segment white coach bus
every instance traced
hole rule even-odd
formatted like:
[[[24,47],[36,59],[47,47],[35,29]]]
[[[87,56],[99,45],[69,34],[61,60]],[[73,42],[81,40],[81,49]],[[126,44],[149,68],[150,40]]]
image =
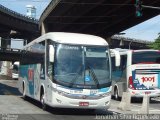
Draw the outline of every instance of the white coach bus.
[[[120,65],[119,67],[115,67],[114,57],[114,53],[110,55],[112,55],[112,81],[112,94],[114,97],[114,98],[118,100],[122,95],[122,93],[128,90],[131,94],[132,97],[136,97],[141,98],[146,94],[147,94],[151,97],[153,97],[160,96],[160,51],[158,50],[134,50],[120,49],[116,49],[114,50],[119,51],[120,57]]]
[[[20,63],[19,82],[19,88],[20,92],[22,92],[24,97],[28,96],[37,100],[41,101],[43,110],[48,105],[53,107],[72,108],[81,108],[90,109],[109,108],[110,104],[111,94],[111,63],[110,54],[107,42],[103,38],[95,36],[82,34],[57,32],[52,32],[44,35],[36,39],[24,47],[23,55]]]

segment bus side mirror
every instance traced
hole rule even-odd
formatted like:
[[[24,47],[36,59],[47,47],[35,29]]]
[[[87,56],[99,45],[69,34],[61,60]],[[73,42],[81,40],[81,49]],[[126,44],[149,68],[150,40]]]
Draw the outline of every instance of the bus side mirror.
[[[113,53],[115,57],[115,66],[118,67],[120,66],[120,55],[119,51],[112,49],[111,50],[111,55]]]
[[[53,64],[54,60],[54,53],[55,49],[54,49],[53,45],[49,45],[49,62],[52,62]]]

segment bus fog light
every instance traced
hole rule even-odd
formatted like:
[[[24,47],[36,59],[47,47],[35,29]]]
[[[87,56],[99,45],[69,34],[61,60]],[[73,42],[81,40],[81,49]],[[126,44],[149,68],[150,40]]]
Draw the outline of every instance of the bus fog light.
[[[66,95],[70,94],[63,91],[57,91],[58,94],[64,96],[68,96]]]
[[[111,92],[108,92],[100,95],[103,97],[106,97],[111,95]]]
[[[62,103],[62,101],[58,99],[55,100],[59,103]]]

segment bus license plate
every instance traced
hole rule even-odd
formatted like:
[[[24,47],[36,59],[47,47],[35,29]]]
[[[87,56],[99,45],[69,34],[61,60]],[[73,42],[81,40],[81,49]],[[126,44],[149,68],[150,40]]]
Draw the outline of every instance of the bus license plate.
[[[146,91],[145,94],[151,94],[151,92],[150,91]]]
[[[79,102],[79,106],[89,106],[89,102]]]

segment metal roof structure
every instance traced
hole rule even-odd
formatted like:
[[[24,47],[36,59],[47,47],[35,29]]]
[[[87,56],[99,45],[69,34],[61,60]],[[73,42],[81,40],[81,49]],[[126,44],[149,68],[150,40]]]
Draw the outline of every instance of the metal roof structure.
[[[136,11],[135,4],[135,0],[52,0],[41,16],[39,22],[39,24],[40,28],[43,22],[47,28],[47,32],[69,32],[84,33],[96,35],[103,37],[107,37],[113,35],[129,28],[147,20],[155,16],[159,15],[159,10],[154,9],[144,8],[142,9],[143,13],[142,17],[136,17],[135,12]],[[157,7],[160,6],[160,0],[143,0],[143,5],[153,6]]]
[[[11,30],[13,30],[17,32],[23,36],[27,36],[26,37],[33,34],[37,34],[39,32],[38,25],[38,20],[18,13],[7,8],[1,5],[0,6],[0,19],[1,17],[0,24],[0,36],[3,37],[8,37],[8,34],[9,36]]]

